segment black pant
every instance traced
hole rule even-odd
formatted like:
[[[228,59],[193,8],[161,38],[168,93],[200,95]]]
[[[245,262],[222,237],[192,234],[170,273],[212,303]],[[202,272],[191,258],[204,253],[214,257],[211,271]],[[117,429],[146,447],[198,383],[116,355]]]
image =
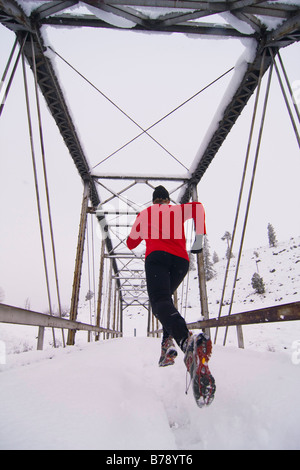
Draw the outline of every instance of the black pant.
[[[163,251],[156,251],[147,256],[145,263],[145,267],[148,293],[153,313],[163,325],[163,339],[171,335],[180,347],[182,342],[187,338],[189,333],[185,321],[174,306],[172,296],[183,280],[189,269],[189,261],[185,259]]]

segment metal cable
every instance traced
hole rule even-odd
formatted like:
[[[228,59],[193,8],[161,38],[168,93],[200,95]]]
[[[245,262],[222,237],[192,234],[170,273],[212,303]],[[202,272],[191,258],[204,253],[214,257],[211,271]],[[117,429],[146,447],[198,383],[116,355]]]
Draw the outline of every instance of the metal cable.
[[[236,267],[234,280],[228,315],[231,314],[235,291],[237,279],[240,263],[242,251],[246,229],[248,218],[250,206],[254,183],[255,178],[258,159],[264,124],[269,95],[271,81],[273,68],[272,64],[271,64],[269,72],[268,80],[263,108],[258,138],[255,156],[252,173],[252,175],[248,197],[246,211],[244,219],[242,234],[239,250]],[[227,325],[225,332],[223,345],[225,345],[227,337],[228,329]],[[240,337],[239,342],[243,343],[243,339]],[[239,347],[244,347],[244,344],[239,344]],[[242,327],[241,326],[237,326],[237,329]]]
[[[53,225],[52,218],[50,200],[48,181],[46,163],[44,142],[42,126],[42,122],[40,105],[38,91],[38,83],[36,62],[34,45],[33,42],[33,38],[31,35],[31,41],[32,57],[34,78],[35,88],[35,92],[37,111],[39,130],[40,144],[42,160],[43,169],[44,181],[46,196],[47,207],[51,241],[52,253],[56,286],[57,299],[58,299],[59,316],[62,317],[62,312],[60,295],[58,278],[58,274],[56,254],[55,246]],[[64,331],[62,329],[62,336],[63,346],[65,347]]]
[[[231,68],[214,80],[197,92],[189,98],[172,110],[154,123],[142,132],[134,137],[102,160],[94,166],[92,167],[91,171],[101,164],[103,163],[120,151],[136,140],[158,124],[160,123],[175,112],[189,102],[215,83],[226,75],[234,69],[234,67],[231,67]]]
[[[2,113],[12,82],[20,59],[28,34],[28,32],[25,36],[24,40],[20,48],[11,73],[7,86],[0,104],[0,115],[1,117]],[[16,40],[14,44],[10,55],[4,72],[1,80],[0,87],[0,92],[4,83],[13,55],[15,51],[16,47],[18,41]]]
[[[91,171],[102,163],[107,160],[141,136],[145,134],[149,137],[167,153],[184,168],[189,171],[187,167],[176,157],[151,135],[147,132],[168,117],[197,96],[212,85],[222,78],[227,74],[232,71],[234,67],[232,67],[224,73],[193,95],[171,111],[157,121],[146,129],[141,126],[130,116],[123,110],[111,99],[98,88],[89,80],[82,74],[71,64],[58,53],[49,45],[49,49],[54,53],[64,62],[71,68],[82,78],[89,84],[117,109],[139,128],[142,132],[126,143],[118,149],[106,157],[101,161],[91,168],[90,172]]]
[[[280,53],[278,51],[277,56],[278,56],[281,67],[286,81],[290,95],[292,99],[294,107],[299,123],[300,123],[300,114],[299,109],[295,100],[293,96],[293,92],[287,75],[286,70],[283,63]]]
[[[283,84],[279,71],[278,66],[277,66],[273,52],[271,48],[269,48],[269,51],[272,58],[273,63],[275,67],[276,72],[281,89],[287,108],[291,121],[299,147],[300,149],[300,137],[295,120],[293,116],[291,108],[289,103],[287,97]],[[299,114],[298,117],[299,119]]]
[[[149,137],[166,152],[175,160],[188,171],[188,168],[178,159],[169,151],[152,136],[130,116],[111,99],[104,93],[98,88],[80,72],[71,64],[58,53],[50,46],[49,45],[49,49],[54,53],[73,70],[82,78],[89,84],[98,92],[119,111],[133,123],[140,129],[141,129],[143,134],[144,132]]]
[[[232,236],[231,243],[228,255],[227,262],[223,284],[222,292],[219,307],[218,319],[220,319],[222,311],[223,304],[227,281],[231,259],[232,250],[235,238],[237,226],[240,210],[242,198],[246,176],[248,164],[255,123],[260,93],[262,77],[263,73],[265,57],[266,52],[264,51],[263,59],[262,59],[257,89],[253,112],[246,154],[243,172],[240,188],[235,218],[233,228],[233,232]],[[214,344],[216,344],[217,337],[218,333],[218,326],[215,332]]]
[[[49,309],[50,315],[52,315],[52,307],[50,290],[48,270],[47,264],[45,244],[41,209],[39,189],[36,162],[34,146],[32,124],[30,108],[28,88],[24,55],[22,53],[22,59],[23,73],[25,94],[27,114],[28,122],[29,136],[30,140],[32,161],[34,177],[36,197],[37,206],[40,231],[40,235],[42,247],[43,258],[46,283],[48,299]],[[52,328],[54,347],[56,347],[54,328]]]

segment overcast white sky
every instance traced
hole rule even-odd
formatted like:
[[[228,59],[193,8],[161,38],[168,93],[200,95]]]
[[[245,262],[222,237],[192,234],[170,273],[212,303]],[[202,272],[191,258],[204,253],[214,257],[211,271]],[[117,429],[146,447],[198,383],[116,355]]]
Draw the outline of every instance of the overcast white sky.
[[[234,65],[245,49],[245,44],[237,39],[218,40],[194,38],[176,34],[147,34],[113,30],[58,28],[46,27],[45,32],[52,47],[138,122],[142,127],[147,127]],[[47,303],[37,216],[21,66],[19,68],[0,122],[1,156],[0,162],[1,218],[0,247],[0,284],[5,294],[4,302],[23,307],[27,297],[33,310],[47,309]],[[245,244],[245,248],[255,248],[267,244],[267,223],[273,223],[279,242],[300,235],[299,196],[300,157],[297,143],[278,84],[277,78],[274,73]],[[43,104],[43,125],[62,299],[63,305],[69,305],[70,300],[82,194],[82,182],[51,117]],[[253,108],[253,97],[198,186],[199,200],[204,204],[207,220],[207,229],[211,250],[223,256],[226,247],[221,238],[226,230],[232,230]],[[139,132],[135,126],[60,60],[55,58],[55,64],[90,165],[93,166]],[[230,74],[151,131],[153,135],[188,168],[193,161],[232,75]],[[184,169],[147,137],[144,136],[97,168],[97,172],[134,173],[184,174]],[[296,44],[280,51],[292,84],[300,79],[300,45]],[[0,73],[2,74],[14,40],[14,34],[0,25]],[[131,195],[139,203],[144,203],[137,191]],[[31,72],[28,68],[28,74],[32,88]]]

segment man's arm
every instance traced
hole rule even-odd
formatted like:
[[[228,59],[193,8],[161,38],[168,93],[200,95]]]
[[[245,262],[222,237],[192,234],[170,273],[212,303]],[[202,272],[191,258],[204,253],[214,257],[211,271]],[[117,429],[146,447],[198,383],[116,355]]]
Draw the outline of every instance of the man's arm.
[[[142,241],[142,237],[140,236],[141,230],[141,224],[140,215],[139,213],[132,227],[129,235],[127,239],[127,245],[130,250],[132,250],[138,246],[141,242]]]

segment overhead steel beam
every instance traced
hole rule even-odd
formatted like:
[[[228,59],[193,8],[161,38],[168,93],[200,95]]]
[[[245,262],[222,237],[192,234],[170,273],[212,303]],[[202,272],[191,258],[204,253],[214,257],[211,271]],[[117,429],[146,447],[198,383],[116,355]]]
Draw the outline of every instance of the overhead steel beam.
[[[192,34],[202,36],[234,37],[238,38],[247,37],[247,38],[256,36],[254,35],[245,34],[227,25],[214,25],[206,23],[191,22],[171,24],[169,25],[162,22],[148,21],[144,21],[144,24],[137,24],[130,29],[130,31],[143,32],[152,31],[158,33],[177,33]],[[106,22],[89,15],[79,17],[68,15],[63,15],[43,19],[42,24],[61,26],[84,27],[89,27],[109,29],[121,29],[117,26]]]
[[[248,37],[261,36],[267,28],[260,23],[259,16],[287,19],[296,14],[299,9],[298,5],[289,5],[278,2],[267,2],[263,0],[201,1],[180,0],[176,1],[166,0],[83,0],[82,2],[94,8],[95,15],[84,15],[63,14],[59,16],[44,15],[40,16],[37,9],[35,18],[45,24],[77,26],[86,26],[119,29],[117,26],[97,17],[97,10],[111,13],[117,17],[123,18],[131,22],[128,27],[134,31],[174,32],[214,36]],[[193,20],[227,12],[237,17],[243,22],[251,25],[254,34],[244,33],[229,25],[219,25],[211,23],[201,23]],[[158,15],[154,18],[143,11],[140,7],[146,7],[158,10]],[[159,8],[163,8],[170,13],[159,14]],[[68,2],[59,2],[63,4]]]
[[[5,26],[14,31],[23,30],[27,31],[32,32],[32,28],[30,19],[28,18],[18,4],[13,0],[0,0],[0,15],[1,23]]]
[[[44,18],[48,16],[50,16],[73,6],[79,3],[79,1],[77,0],[66,0],[64,1],[52,1],[45,3],[44,3],[35,10],[33,16],[35,20],[40,21]]]
[[[212,135],[208,144],[199,158],[198,163],[195,164],[195,168],[191,175],[190,179],[181,195],[181,203],[185,203],[190,200],[193,188],[198,184],[215,156],[251,97],[257,87],[260,73],[261,66],[263,66],[262,74],[267,71],[272,61],[271,55],[267,54],[262,65],[263,56],[261,47],[259,47],[253,62],[249,64],[240,84],[231,101],[224,110],[223,115],[216,130]]]
[[[153,175],[155,174],[149,175],[133,175],[135,174],[127,175],[121,175],[105,173],[99,175],[92,173],[92,177],[96,179],[100,179],[123,180],[132,180],[140,182],[150,181],[168,181],[183,182],[188,180],[188,176],[187,175],[181,176],[175,176]]]
[[[100,200],[93,180],[90,175],[89,165],[86,158],[65,100],[64,96],[50,60],[44,53],[46,49],[39,30],[35,30],[34,34],[28,35],[24,48],[24,53],[32,70],[33,68],[33,63],[31,38],[33,40],[34,50],[37,72],[37,78],[39,87],[45,99],[49,109],[56,123],[78,171],[83,181],[89,181],[91,190],[91,200],[93,204],[99,204]],[[24,33],[20,31],[16,33],[20,44],[24,39]]]
[[[298,8],[298,13],[292,16],[276,29],[268,34],[265,40],[266,47],[285,47],[291,44],[300,40],[300,8]]]
[[[190,179],[181,195],[181,203],[189,202],[191,196],[193,187],[198,184],[215,156],[254,92],[258,84],[259,75],[262,62],[264,49],[271,46],[275,55],[279,49],[300,40],[300,12],[287,20],[278,28],[262,38],[259,43],[256,55],[254,61],[248,65],[247,69],[235,94],[224,111],[223,116],[219,123],[217,130],[212,135],[208,144],[201,155],[199,155],[198,163],[195,164],[196,167],[191,174]],[[263,74],[267,71],[272,62],[272,58],[267,50],[265,57],[263,67]]]

